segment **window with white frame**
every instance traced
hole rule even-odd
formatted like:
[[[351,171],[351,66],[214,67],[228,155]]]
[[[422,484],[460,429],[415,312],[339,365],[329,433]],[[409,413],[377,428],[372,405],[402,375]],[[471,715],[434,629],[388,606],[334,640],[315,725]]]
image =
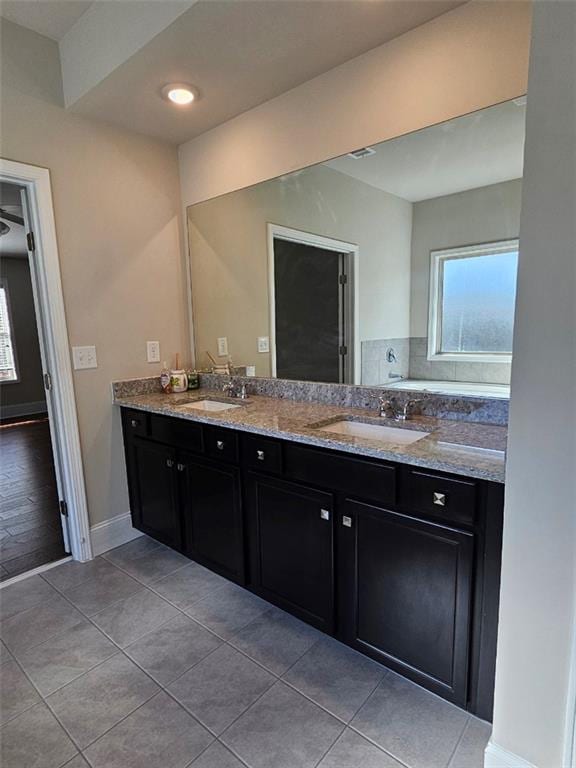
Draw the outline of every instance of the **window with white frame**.
[[[428,360],[502,362],[511,361],[518,258],[518,239],[491,243],[461,247],[431,252],[431,261],[428,354]]]
[[[14,382],[18,381],[18,376],[16,362],[16,354],[12,323],[11,318],[10,303],[7,284],[5,280],[0,280],[0,383],[4,382]]]

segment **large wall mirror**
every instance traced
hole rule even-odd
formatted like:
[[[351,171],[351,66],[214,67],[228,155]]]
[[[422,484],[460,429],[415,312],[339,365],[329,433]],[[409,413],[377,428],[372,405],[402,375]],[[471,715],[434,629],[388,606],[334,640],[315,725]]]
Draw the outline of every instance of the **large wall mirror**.
[[[371,147],[361,148],[345,156],[191,206],[187,210],[195,351],[199,369],[229,360],[249,375],[503,397],[509,392],[518,249],[525,115],[525,99],[517,99]]]

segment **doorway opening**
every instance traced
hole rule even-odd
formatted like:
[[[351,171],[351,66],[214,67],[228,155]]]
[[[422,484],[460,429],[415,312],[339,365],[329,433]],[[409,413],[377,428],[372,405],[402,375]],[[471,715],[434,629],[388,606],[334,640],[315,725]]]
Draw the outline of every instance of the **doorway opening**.
[[[22,208],[23,187],[3,182],[0,186],[0,452],[2,463],[0,478],[0,581],[6,580],[66,556],[68,543],[60,511],[42,364],[27,240]]]
[[[87,560],[92,556],[78,431],[54,224],[49,174],[48,170],[0,159],[0,456],[2,467],[0,474],[0,582],[4,583],[60,561],[70,555],[79,560]]]
[[[272,224],[268,224],[268,249],[270,316],[270,347],[272,375],[280,378],[304,381],[320,381],[332,383],[360,383],[360,372],[357,363],[359,344],[357,337],[358,321],[357,278],[358,246],[353,244]]]

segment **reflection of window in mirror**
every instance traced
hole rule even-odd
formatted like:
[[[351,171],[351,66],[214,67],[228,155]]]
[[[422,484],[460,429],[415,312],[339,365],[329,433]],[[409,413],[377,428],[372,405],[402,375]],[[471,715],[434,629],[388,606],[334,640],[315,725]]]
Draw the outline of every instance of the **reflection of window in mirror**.
[[[12,327],[10,305],[7,282],[4,280],[0,280],[0,382],[14,382],[18,381],[18,376],[16,366],[15,344]]]
[[[511,361],[518,254],[518,240],[500,242],[455,248],[431,252],[431,287],[429,313],[429,336],[428,359],[479,362],[507,362]]]

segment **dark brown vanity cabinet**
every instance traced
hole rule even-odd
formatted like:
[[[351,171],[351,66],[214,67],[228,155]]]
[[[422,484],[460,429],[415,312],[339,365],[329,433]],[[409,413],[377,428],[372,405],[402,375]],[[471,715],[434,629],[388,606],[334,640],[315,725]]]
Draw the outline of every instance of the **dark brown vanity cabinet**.
[[[334,629],[334,564],[333,515],[334,503],[332,494],[311,489],[300,485],[250,473],[247,479],[248,516],[251,586],[261,596],[325,631],[332,633]]]
[[[464,706],[467,699],[474,537],[472,533],[362,502],[346,499],[341,506],[338,522],[339,552],[342,559],[341,578],[342,634],[348,643],[446,698]]]
[[[245,583],[244,543],[239,469],[228,463],[227,459],[238,459],[231,447],[237,437],[228,430],[203,430],[199,425],[170,418],[124,410],[122,417],[132,520],[135,528],[239,583]],[[222,462],[202,457],[204,451],[210,456],[223,456]],[[229,434],[224,440],[221,431]]]
[[[185,544],[184,551],[188,556],[230,578],[243,583],[244,574],[243,530],[240,497],[239,469],[227,465],[199,459],[186,453],[180,453],[179,460],[181,469],[180,486],[181,509],[184,525]]]
[[[253,592],[449,700],[487,719],[491,719],[496,646],[503,498],[502,485],[419,468],[197,423],[193,421],[122,409],[133,526],[221,574],[245,586]]]
[[[175,483],[176,459],[176,451],[171,448],[136,436],[131,439],[127,449],[131,509],[134,527],[167,545],[178,550],[182,549],[182,529],[177,490]]]

